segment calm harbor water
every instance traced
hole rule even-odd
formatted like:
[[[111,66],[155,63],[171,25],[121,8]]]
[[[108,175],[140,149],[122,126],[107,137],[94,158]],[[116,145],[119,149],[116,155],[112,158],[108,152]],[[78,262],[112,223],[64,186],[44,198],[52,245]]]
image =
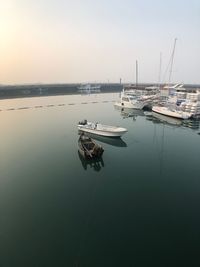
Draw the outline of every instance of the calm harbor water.
[[[0,101],[1,130],[0,135],[1,144],[0,155],[0,267],[30,266],[110,266],[200,266],[199,250],[200,226],[199,206],[200,200],[200,135],[199,122],[182,122],[164,117],[152,116],[141,111],[128,112],[115,109],[112,102],[118,98],[118,93],[106,94],[61,96],[4,100]],[[119,125],[128,129],[128,133],[118,140],[103,138],[98,140],[105,150],[101,161],[95,162],[84,161],[78,154],[78,141],[77,122],[84,119],[115,125]]]

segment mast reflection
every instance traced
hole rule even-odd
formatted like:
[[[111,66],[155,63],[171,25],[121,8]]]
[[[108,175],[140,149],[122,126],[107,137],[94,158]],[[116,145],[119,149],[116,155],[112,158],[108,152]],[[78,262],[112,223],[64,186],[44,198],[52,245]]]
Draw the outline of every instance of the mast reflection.
[[[144,111],[142,110],[137,109],[129,108],[114,106],[115,110],[119,111],[121,116],[124,118],[122,119],[131,118],[134,120],[136,120],[136,117],[139,116],[145,116]]]

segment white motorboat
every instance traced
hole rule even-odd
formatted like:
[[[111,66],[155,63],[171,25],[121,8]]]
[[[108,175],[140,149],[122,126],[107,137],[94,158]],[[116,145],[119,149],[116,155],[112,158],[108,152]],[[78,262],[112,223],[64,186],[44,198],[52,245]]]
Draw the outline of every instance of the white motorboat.
[[[102,136],[113,137],[120,137],[127,132],[127,129],[125,128],[120,127],[116,126],[105,125],[98,123],[89,122],[86,120],[83,121],[78,123],[78,130],[80,130],[80,131],[94,134]]]
[[[172,117],[180,119],[188,119],[190,118],[192,114],[187,112],[181,111],[183,110],[178,110],[178,108],[174,106],[175,107],[163,106],[153,106],[151,110],[155,112],[163,115]]]
[[[169,116],[183,119],[192,117],[194,118],[198,118],[200,114],[200,91],[197,89],[190,90],[183,87],[175,87],[174,91],[172,92],[171,90],[171,93],[162,104],[165,107],[153,107],[152,110],[158,113]]]
[[[120,97],[120,101],[114,103],[116,104],[113,105],[120,107],[130,108],[135,109],[140,109],[140,110],[147,106],[151,105],[157,98],[158,100],[158,94],[157,94],[154,92],[151,93],[153,94],[146,93],[145,90],[136,90],[133,92],[123,90],[121,93]]]
[[[138,99],[138,98],[128,95],[123,95],[120,97],[120,101],[115,102],[114,105],[118,107],[122,107],[134,109],[143,109],[145,105],[145,102]]]
[[[168,103],[176,104],[176,105],[180,107],[181,110],[185,112],[190,113],[192,117],[199,117],[200,113],[200,91],[199,89],[195,89],[191,90],[184,88],[179,88],[175,91],[174,91],[172,95],[169,95],[168,99]]]

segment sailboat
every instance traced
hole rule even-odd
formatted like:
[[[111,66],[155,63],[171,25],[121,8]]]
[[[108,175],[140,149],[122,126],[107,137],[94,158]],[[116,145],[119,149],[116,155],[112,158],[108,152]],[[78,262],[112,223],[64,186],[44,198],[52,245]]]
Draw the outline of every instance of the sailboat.
[[[170,101],[165,101],[167,102],[163,105],[165,106],[157,105],[152,107],[152,111],[163,115],[172,117],[180,119],[189,119],[192,115],[192,114],[183,110],[181,105],[177,105],[175,101],[175,103],[173,103]],[[170,93],[172,89],[173,91],[177,89],[177,87],[181,87],[183,85],[179,84],[178,84],[174,86],[170,86],[170,84],[172,72],[174,57],[176,44],[177,38],[175,38],[174,42],[173,49],[170,61],[170,65],[169,78],[168,86],[164,87],[168,90],[168,96]]]
[[[133,85],[124,86],[122,91],[120,94],[120,100],[114,103],[115,106],[125,108],[136,109],[140,109],[140,110],[147,106],[151,105],[154,100],[158,98],[158,90],[155,90],[155,88],[151,89],[139,89],[138,86],[138,63],[136,59],[136,83],[137,84]]]

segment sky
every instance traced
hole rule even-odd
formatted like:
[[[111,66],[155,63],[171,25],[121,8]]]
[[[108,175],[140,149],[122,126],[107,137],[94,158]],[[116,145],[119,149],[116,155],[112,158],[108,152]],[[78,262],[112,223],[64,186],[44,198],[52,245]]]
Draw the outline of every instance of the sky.
[[[172,53],[175,37],[177,39],[171,78],[171,82],[200,84],[200,0],[194,0],[103,0],[0,0],[0,84],[49,83],[119,82],[121,77],[123,83],[136,82],[135,70],[136,60],[138,61],[138,82],[157,83],[161,72],[161,82],[169,83],[169,72],[167,68]]]

